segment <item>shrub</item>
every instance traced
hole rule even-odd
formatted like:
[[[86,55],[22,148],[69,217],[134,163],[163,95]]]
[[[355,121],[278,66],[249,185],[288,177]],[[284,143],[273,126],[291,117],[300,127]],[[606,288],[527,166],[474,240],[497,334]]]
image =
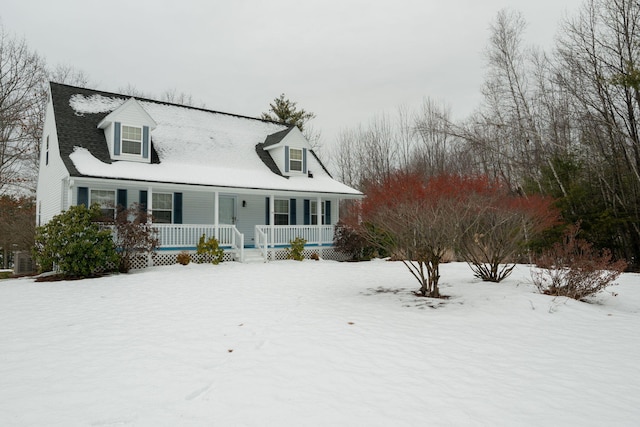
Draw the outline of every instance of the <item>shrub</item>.
[[[352,260],[360,261],[361,260],[369,260],[377,256],[385,257],[389,255],[386,252],[381,250],[384,245],[372,245],[355,229],[347,225],[343,222],[339,222],[335,227],[334,240],[334,246],[337,251],[344,253],[350,256]]]
[[[218,240],[214,237],[212,237],[207,240],[205,234],[200,237],[197,249],[197,254],[203,255],[207,258],[210,258],[212,263],[216,265],[223,261],[224,254],[224,250],[220,248]]]
[[[502,185],[488,180],[474,191],[469,193],[464,202],[464,214],[459,222],[460,234],[456,249],[458,254],[466,261],[476,276],[484,281],[499,282],[509,276],[515,266],[515,258],[526,250],[526,243],[532,238],[556,224],[559,216],[558,210],[553,207],[553,199],[535,195],[524,197],[514,193]]]
[[[627,265],[624,260],[612,261],[612,253],[606,249],[600,252],[593,248],[592,244],[583,239],[578,238],[579,224],[567,228],[562,240],[540,254],[535,260],[538,268],[532,270],[532,276],[533,282],[541,293],[554,296],[565,296],[579,300],[595,294],[612,284],[615,279],[623,272]]]
[[[177,262],[182,265],[187,265],[190,263],[191,259],[191,258],[190,254],[186,251],[181,251],[177,256]]]
[[[140,208],[139,204],[135,204],[129,209],[119,209],[116,217],[114,238],[118,252],[119,258],[119,271],[127,273],[132,267],[134,259],[139,256],[143,256],[152,252],[156,249],[159,243],[158,236],[158,231],[147,219],[146,211]]]
[[[88,277],[113,268],[118,263],[118,257],[112,235],[111,230],[94,221],[101,216],[100,205],[94,204],[88,209],[83,205],[70,207],[67,211],[55,216],[52,220],[45,225],[37,228],[36,233],[34,252],[34,258],[42,271],[49,271],[55,268],[62,272],[65,277]]]
[[[297,236],[295,239],[289,242],[291,246],[288,248],[286,248],[287,258],[293,260],[302,261],[304,258],[303,250],[304,252],[304,247],[307,241],[303,238]]]
[[[439,290],[440,264],[449,257],[452,250],[460,238],[459,224],[468,210],[466,202],[471,195],[484,191],[487,186],[487,181],[485,177],[445,175],[438,175],[425,180],[421,174],[398,172],[389,175],[384,181],[368,186],[366,193],[367,197],[350,209],[344,219],[346,224],[355,230],[370,245],[374,246],[387,253],[394,259],[400,259],[420,285],[419,295],[437,298],[441,297]]]

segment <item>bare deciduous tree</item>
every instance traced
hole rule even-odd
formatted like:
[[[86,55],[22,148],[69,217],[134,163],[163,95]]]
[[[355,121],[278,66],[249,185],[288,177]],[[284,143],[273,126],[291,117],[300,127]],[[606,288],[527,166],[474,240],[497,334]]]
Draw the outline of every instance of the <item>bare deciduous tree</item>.
[[[38,120],[38,109],[40,100],[38,96],[38,90],[44,79],[44,62],[37,54],[29,49],[25,41],[7,34],[0,23],[0,195],[8,192],[23,191],[30,187],[29,172],[30,160],[36,155],[37,145],[34,141],[33,131],[31,124]]]

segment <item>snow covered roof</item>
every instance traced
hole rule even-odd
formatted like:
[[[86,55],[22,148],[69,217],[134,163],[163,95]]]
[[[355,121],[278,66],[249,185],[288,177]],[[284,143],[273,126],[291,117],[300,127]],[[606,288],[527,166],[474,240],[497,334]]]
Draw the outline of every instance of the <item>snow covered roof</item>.
[[[263,149],[265,143],[288,133],[289,128],[285,125],[253,118],[144,99],[135,99],[158,125],[151,133],[151,164],[137,162],[117,161],[111,159],[104,131],[97,127],[108,115],[129,100],[128,96],[51,83],[51,90],[61,155],[71,176],[81,176],[170,183],[290,191],[329,193],[358,196],[360,192],[333,179],[315,154],[308,157],[308,169],[313,171],[313,179],[305,175],[284,177],[268,154]]]

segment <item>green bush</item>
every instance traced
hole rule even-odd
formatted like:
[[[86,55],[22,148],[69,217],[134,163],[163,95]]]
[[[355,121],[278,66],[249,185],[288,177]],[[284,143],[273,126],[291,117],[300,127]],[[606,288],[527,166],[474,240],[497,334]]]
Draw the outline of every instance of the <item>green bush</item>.
[[[100,206],[95,204],[88,209],[83,205],[70,207],[67,211],[55,216],[52,220],[45,225],[36,229],[34,257],[41,271],[50,271],[56,268],[66,277],[89,277],[104,271],[112,270],[118,263],[118,257],[110,229],[103,227],[94,220],[100,217],[101,213]]]
[[[224,251],[222,248],[220,248],[218,240],[212,237],[207,240],[205,234],[200,237],[197,249],[197,254],[201,254],[208,258],[210,258],[212,263],[216,265],[223,261]]]
[[[298,237],[293,240],[289,242],[291,246],[290,248],[286,248],[287,258],[294,260],[301,261],[304,259],[303,250],[304,252],[304,247],[307,242],[304,238]]]

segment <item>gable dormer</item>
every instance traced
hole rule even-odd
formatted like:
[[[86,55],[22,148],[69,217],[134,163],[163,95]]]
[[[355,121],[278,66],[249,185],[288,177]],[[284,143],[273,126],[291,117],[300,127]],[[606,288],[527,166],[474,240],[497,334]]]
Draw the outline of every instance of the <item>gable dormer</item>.
[[[268,136],[264,143],[263,149],[268,152],[284,176],[300,176],[307,175],[308,171],[307,164],[307,158],[310,145],[299,129],[295,126]]]
[[[151,132],[157,125],[156,123],[140,104],[136,99],[130,98],[119,107],[106,116],[98,125],[99,128],[104,130],[106,140],[109,148],[109,152],[112,160],[123,160],[150,163],[151,155]]]

